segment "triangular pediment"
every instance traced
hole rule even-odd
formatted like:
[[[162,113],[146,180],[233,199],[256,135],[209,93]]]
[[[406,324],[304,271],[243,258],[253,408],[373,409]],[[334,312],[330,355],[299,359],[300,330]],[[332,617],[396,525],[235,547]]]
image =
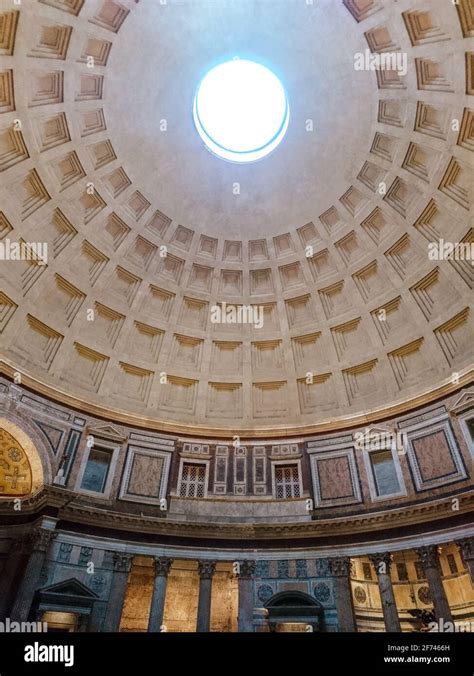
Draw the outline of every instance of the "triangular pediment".
[[[95,600],[99,597],[86,586],[76,578],[71,578],[41,589],[40,591],[42,595],[47,594],[51,594],[78,598]]]
[[[456,399],[452,405],[449,410],[450,413],[459,413],[463,411],[474,407],[474,389],[471,389],[460,394],[460,396]]]
[[[364,430],[360,430],[354,433],[353,436],[356,447],[360,448],[364,448],[378,441],[381,448],[391,447],[393,441],[395,438],[395,429],[382,425],[377,425],[375,426],[367,426]]]
[[[104,439],[118,442],[122,443],[126,438],[122,432],[114,426],[110,425],[98,425],[96,426],[91,426],[87,428],[87,435],[90,435],[100,439]]]

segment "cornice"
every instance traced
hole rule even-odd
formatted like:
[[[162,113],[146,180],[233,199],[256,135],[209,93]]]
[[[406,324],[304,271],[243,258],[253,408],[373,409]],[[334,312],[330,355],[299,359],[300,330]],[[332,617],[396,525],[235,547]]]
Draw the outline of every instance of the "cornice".
[[[273,425],[269,427],[231,427],[217,427],[173,422],[131,413],[91,402],[51,386],[37,378],[23,371],[7,360],[0,358],[0,373],[11,379],[20,372],[22,385],[60,404],[71,407],[85,413],[117,423],[160,432],[165,432],[192,437],[211,437],[223,440],[232,440],[235,435],[258,439],[267,439],[293,437],[303,435],[312,435],[327,432],[341,431],[358,426],[367,425],[395,416],[404,414],[412,410],[454,393],[474,382],[474,368],[469,367],[460,372],[455,384],[450,377],[434,388],[406,399],[362,413],[330,419],[309,425]]]
[[[111,511],[82,502],[79,495],[71,491],[50,487],[22,502],[21,513],[25,516],[33,516],[48,508],[56,508],[56,517],[61,521],[86,526],[127,532],[131,534],[141,534],[182,538],[199,538],[215,540],[278,540],[316,538],[324,538],[382,532],[392,529],[422,524],[432,524],[450,517],[474,512],[474,489],[458,495],[459,507],[454,513],[451,506],[451,499],[445,497],[428,502],[384,511],[330,518],[314,518],[310,521],[289,523],[226,523],[177,521],[164,517],[152,517]],[[13,500],[0,500],[0,524],[3,517],[12,514]]]

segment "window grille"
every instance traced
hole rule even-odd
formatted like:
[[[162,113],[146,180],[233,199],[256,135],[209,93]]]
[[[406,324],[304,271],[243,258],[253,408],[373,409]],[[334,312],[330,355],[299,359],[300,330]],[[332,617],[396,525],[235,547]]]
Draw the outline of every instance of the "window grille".
[[[204,497],[205,491],[206,466],[202,464],[184,463],[182,468],[182,472],[179,493],[180,497],[187,497],[200,498]]]
[[[275,467],[275,490],[277,499],[281,499],[296,498],[300,497],[300,485],[298,467],[295,463],[291,465],[281,465]]]

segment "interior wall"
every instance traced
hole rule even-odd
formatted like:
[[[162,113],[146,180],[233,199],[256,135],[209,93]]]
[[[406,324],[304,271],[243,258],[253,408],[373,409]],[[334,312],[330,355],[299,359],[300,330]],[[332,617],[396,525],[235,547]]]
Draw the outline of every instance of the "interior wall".
[[[232,563],[218,563],[213,579],[211,605],[211,621],[210,630],[216,632],[237,632],[238,606],[238,578],[232,572]]]
[[[196,561],[174,561],[171,568],[168,578],[166,597],[164,612],[163,622],[168,632],[193,632],[196,630],[199,586],[199,577]]]
[[[154,579],[153,559],[151,557],[139,556],[135,556],[133,562],[129,576],[126,594],[120,625],[120,631],[125,632],[146,632],[148,627],[148,623],[153,591]]]
[[[432,610],[433,606],[426,577],[418,577],[417,568],[418,557],[414,549],[394,553],[391,569],[391,578],[402,631],[409,632],[417,630],[409,610]],[[455,624],[460,625],[468,621],[474,621],[474,589],[458,548],[454,543],[450,543],[440,549],[440,562],[443,580],[443,584]],[[351,577],[352,593],[358,631],[385,631],[380,594],[375,570],[367,557],[358,557],[353,559],[353,573]],[[397,564],[406,566],[408,580],[400,579],[400,573]],[[451,572],[448,556],[453,557],[457,572]],[[367,581],[364,572],[369,565],[372,578]]]

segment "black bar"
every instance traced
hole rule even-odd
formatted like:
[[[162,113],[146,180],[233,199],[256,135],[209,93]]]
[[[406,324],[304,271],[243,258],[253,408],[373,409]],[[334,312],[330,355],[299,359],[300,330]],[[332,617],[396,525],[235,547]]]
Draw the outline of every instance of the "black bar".
[[[61,633],[0,633],[0,676],[12,676],[36,674],[111,674],[116,669],[118,674],[144,672],[158,675],[164,671],[186,673],[186,669],[223,674],[237,670],[240,674],[253,673],[259,667],[267,674],[272,667],[280,674],[287,668],[290,676],[298,672],[313,675],[365,673],[369,676],[381,674],[420,675],[428,674],[473,676],[473,640],[472,633],[413,633],[397,634],[375,633],[347,634],[333,633],[223,634],[177,634],[169,633],[147,634],[133,633],[111,634]],[[43,646],[74,646],[74,654],[62,654],[66,658],[73,657],[74,663],[68,667],[59,662],[25,662],[25,656],[32,651],[27,646],[39,645],[36,657],[42,656]]]

